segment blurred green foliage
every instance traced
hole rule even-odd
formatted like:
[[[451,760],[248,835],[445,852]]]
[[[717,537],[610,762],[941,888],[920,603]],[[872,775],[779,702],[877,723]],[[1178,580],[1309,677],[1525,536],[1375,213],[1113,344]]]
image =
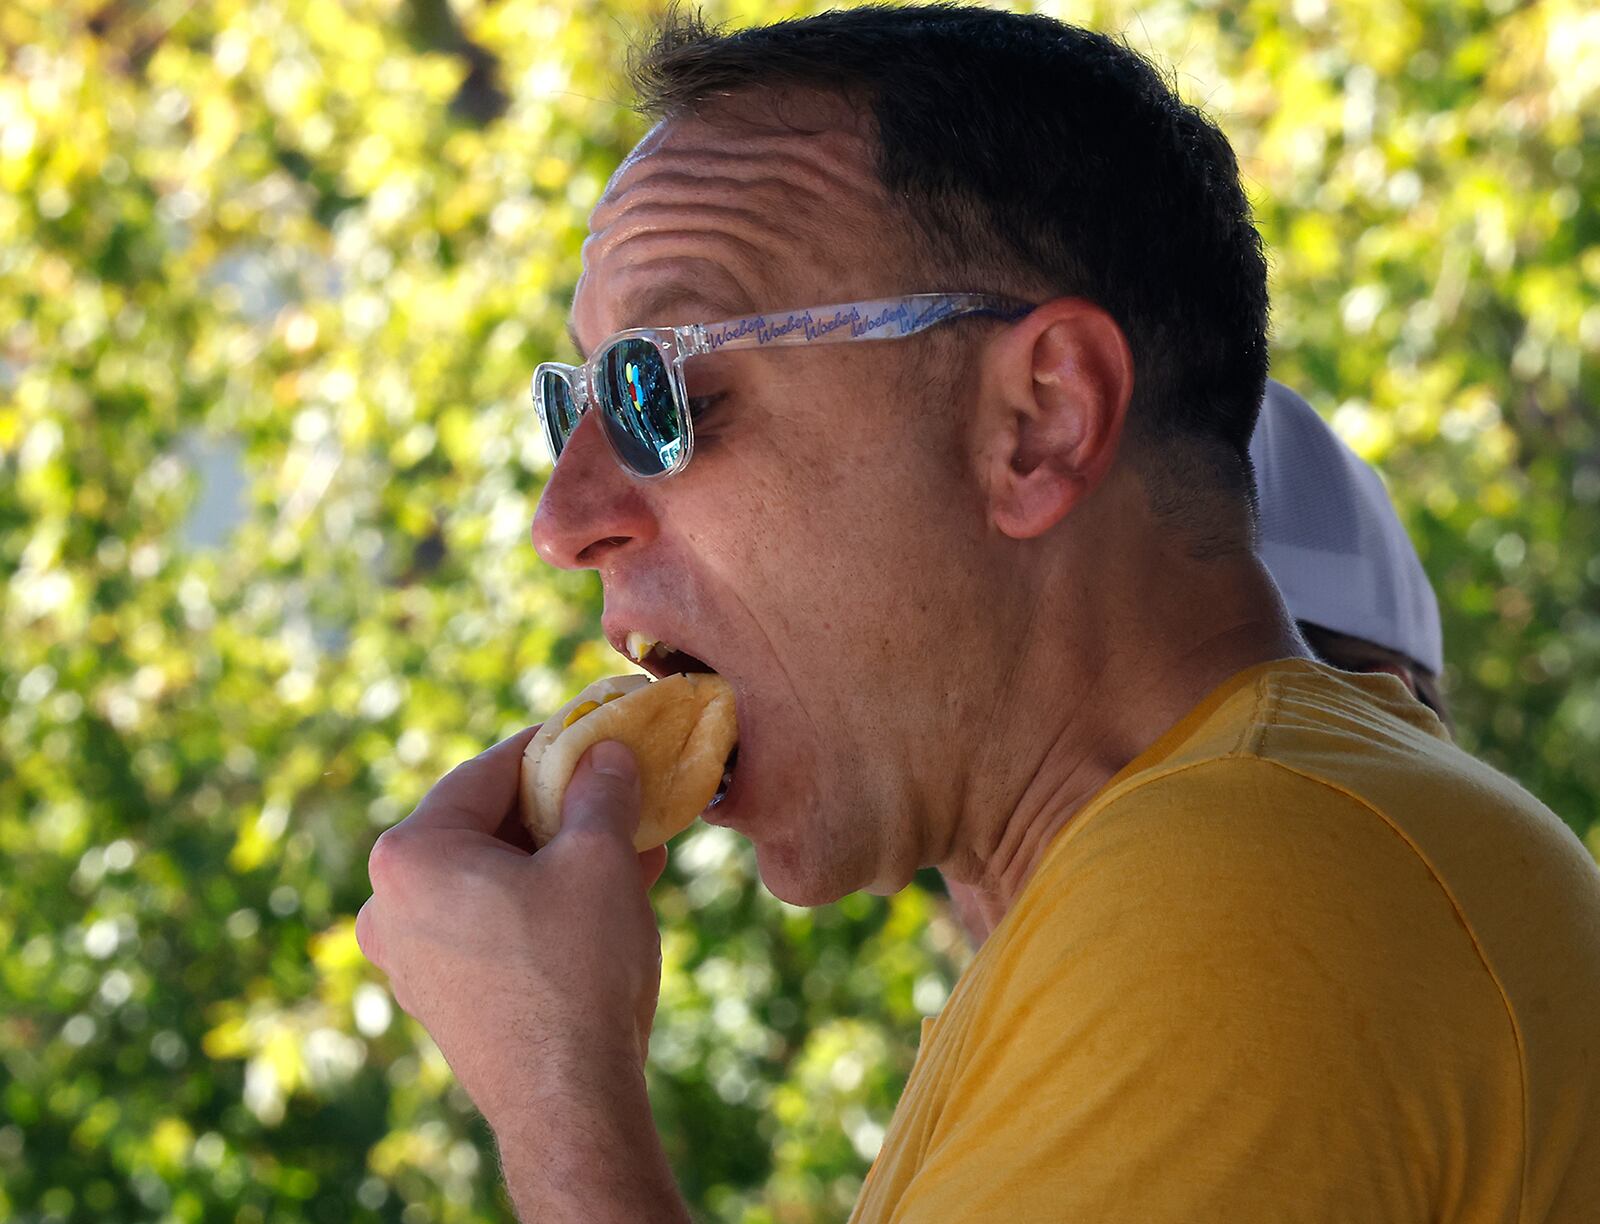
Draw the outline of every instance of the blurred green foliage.
[[[597,636],[598,586],[540,566],[525,537],[546,464],[524,389],[534,363],[558,352],[588,206],[639,133],[616,70],[647,9],[626,0],[156,0],[152,3],[10,0],[0,18],[0,755],[0,1218],[43,1220],[446,1221],[507,1220],[485,1134],[425,1035],[397,1011],[352,939],[369,844],[450,767],[616,665]],[[1444,604],[1450,685],[1465,744],[1518,777],[1600,848],[1600,142],[1600,17],[1583,2],[1122,0],[1052,5],[1055,14],[1115,32],[1164,63],[1234,138],[1274,261],[1275,368],[1387,473]],[[800,1222],[844,1215],[914,1057],[919,1019],[941,1006],[962,957],[956,931],[928,890],[799,911],[756,888],[746,847],[726,831],[704,827],[678,843],[659,897],[666,971],[651,1074],[658,1119],[683,1188],[702,1219]],[[740,21],[791,11],[750,3],[709,10]]]

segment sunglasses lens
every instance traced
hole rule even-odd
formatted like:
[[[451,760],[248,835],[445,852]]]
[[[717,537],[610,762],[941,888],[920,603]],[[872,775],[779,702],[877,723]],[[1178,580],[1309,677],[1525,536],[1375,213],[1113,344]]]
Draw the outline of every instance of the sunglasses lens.
[[[656,476],[673,468],[683,450],[684,430],[682,416],[674,394],[671,374],[663,354],[652,342],[637,338],[620,340],[606,350],[599,361],[598,400],[602,408],[602,422],[616,450],[628,467],[642,476]]]
[[[542,408],[549,442],[553,453],[552,458],[558,458],[577,424],[577,410],[570,387],[564,379],[554,372],[547,371],[539,377],[538,393]]]

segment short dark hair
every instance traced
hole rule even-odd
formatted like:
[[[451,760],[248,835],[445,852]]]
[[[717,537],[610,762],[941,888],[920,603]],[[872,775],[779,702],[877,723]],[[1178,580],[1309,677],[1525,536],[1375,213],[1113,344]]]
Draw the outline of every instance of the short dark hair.
[[[984,279],[929,287],[1080,295],[1101,304],[1123,329],[1135,360],[1136,388],[1126,428],[1146,459],[1170,477],[1152,496],[1186,499],[1178,485],[1220,487],[1254,504],[1248,448],[1266,381],[1268,303],[1264,254],[1228,139],[1200,110],[1184,103],[1153,65],[1122,42],[1045,17],[940,4],[909,7],[867,6],[726,33],[707,28],[695,14],[670,9],[651,46],[636,57],[631,71],[641,110],[653,119],[697,112],[731,93],[762,89],[822,89],[859,101],[875,122],[879,177],[895,199],[902,200],[942,275]]]

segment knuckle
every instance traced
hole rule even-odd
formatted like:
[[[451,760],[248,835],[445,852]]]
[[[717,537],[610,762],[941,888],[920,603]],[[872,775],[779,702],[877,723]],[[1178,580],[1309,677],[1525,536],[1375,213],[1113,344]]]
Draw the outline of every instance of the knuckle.
[[[568,829],[565,844],[569,856],[586,861],[593,861],[615,853],[618,846],[618,839],[612,832],[589,825],[583,825]]]
[[[638,793],[636,784],[628,780],[597,774],[591,774],[579,784],[569,788],[566,806],[568,811],[581,814],[604,814],[630,811],[638,806]]]
[[[379,945],[376,928],[377,920],[373,900],[369,900],[358,912],[355,923],[355,935],[359,948],[368,961],[381,968]]]
[[[380,834],[369,855],[368,864],[369,878],[374,888],[397,886],[410,871],[410,862],[414,855],[411,836],[398,826]]]
[[[640,791],[640,785],[638,779],[634,777],[623,778],[607,775],[599,775],[597,780],[601,783],[599,790],[608,805],[623,807],[637,804]]]

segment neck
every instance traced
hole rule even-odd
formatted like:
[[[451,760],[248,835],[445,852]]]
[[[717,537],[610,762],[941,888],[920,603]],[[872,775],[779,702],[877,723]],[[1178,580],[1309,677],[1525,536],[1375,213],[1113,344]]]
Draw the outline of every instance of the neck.
[[[1133,589],[1134,599],[1115,601],[1094,618],[1100,632],[1072,633],[1077,648],[1064,663],[1060,633],[1019,653],[1017,674],[1042,678],[1027,689],[1034,700],[1020,703],[998,741],[1013,770],[1008,783],[972,791],[941,869],[954,886],[964,923],[978,939],[993,929],[1022,893],[1049,844],[1106,783],[1216,688],[1238,672],[1275,659],[1310,656],[1268,576],[1253,555],[1230,562],[1157,569],[1154,589]],[[1019,760],[1012,745],[1028,745]],[[988,778],[1005,771],[981,771]]]

